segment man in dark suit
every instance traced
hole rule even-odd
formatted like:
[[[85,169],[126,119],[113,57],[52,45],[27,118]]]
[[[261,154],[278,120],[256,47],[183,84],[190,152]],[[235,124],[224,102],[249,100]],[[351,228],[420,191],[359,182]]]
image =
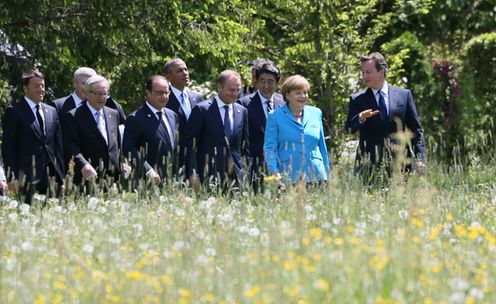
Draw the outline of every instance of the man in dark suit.
[[[59,117],[64,118],[66,113],[73,109],[81,106],[86,99],[84,92],[84,87],[87,79],[98,74],[96,72],[94,69],[87,67],[80,67],[74,72],[73,83],[74,88],[74,92],[67,96],[53,100],[52,104],[57,110]],[[124,124],[126,117],[124,112],[120,104],[116,101],[109,95],[107,97],[106,106],[116,110],[119,112],[119,124]]]
[[[15,192],[19,190],[26,195],[26,203],[31,203],[33,192],[54,194],[55,192],[50,181],[55,180],[58,185],[57,195],[61,193],[65,176],[65,172],[63,163],[61,130],[56,109],[43,103],[45,92],[44,75],[35,69],[23,74],[21,81],[24,93],[24,98],[8,107],[3,118],[3,131],[2,152],[9,188]]]
[[[179,147],[178,152],[178,167],[181,168],[185,165],[184,159],[185,155],[184,144],[181,139],[184,137],[186,125],[192,110],[197,104],[203,100],[203,98],[201,94],[188,89],[188,87],[190,80],[188,67],[182,59],[178,58],[172,58],[164,66],[165,77],[170,81],[171,87],[170,85],[171,94],[169,95],[169,99],[166,105],[167,108],[172,110],[177,114],[179,121],[179,131],[176,139],[178,142]]]
[[[133,165],[137,170],[136,178],[141,178],[146,175],[156,186],[167,177],[168,165],[167,161],[174,152],[177,145],[174,135],[178,128],[179,120],[177,115],[171,110],[165,107],[169,100],[170,92],[169,83],[165,77],[158,75],[154,75],[147,80],[146,87],[147,102],[136,111],[129,115],[126,121],[123,142],[123,153],[125,157],[130,158]]]
[[[279,69],[272,62],[268,62],[261,65],[256,71],[256,83],[257,91],[250,95],[244,97],[239,100],[240,104],[247,108],[248,112],[250,150],[252,163],[250,171],[250,177],[252,180],[255,193],[259,189],[263,189],[264,156],[263,152],[266,120],[269,112],[284,105],[284,101],[282,95],[275,93],[276,88],[281,76]]]
[[[414,134],[405,152],[411,158],[414,164],[413,169],[421,171],[425,170],[425,150],[424,133],[419,118],[411,91],[389,85],[386,80],[386,74],[388,67],[387,63],[383,55],[379,53],[372,53],[368,56],[361,56],[361,62],[362,76],[367,88],[363,91],[355,94],[350,97],[348,117],[346,123],[346,129],[352,133],[360,131],[359,147],[356,158],[357,168],[363,168],[363,165],[368,163],[375,167],[381,163],[384,157],[391,154],[392,145],[398,142],[394,135],[399,131],[403,131],[408,128]]]
[[[105,106],[109,90],[109,85],[107,80],[99,75],[90,77],[86,82],[84,90],[87,101],[83,105],[68,112],[65,118],[67,131],[65,136],[66,140],[67,149],[75,161],[74,182],[79,185],[83,180],[90,180],[95,179],[99,183],[105,180],[110,183],[116,180],[121,172],[120,153],[119,115],[117,111]]]
[[[199,103],[193,110],[187,125],[185,143],[188,150],[187,163],[187,171],[190,175],[195,170],[201,182],[207,181],[212,177],[222,184],[230,179],[240,182],[244,179],[244,173],[241,156],[249,154],[248,111],[236,102],[238,98],[241,85],[241,78],[237,72],[230,70],[222,71],[217,80],[217,95],[210,99]],[[206,175],[203,169],[207,166]],[[191,156],[196,153],[196,157]]]

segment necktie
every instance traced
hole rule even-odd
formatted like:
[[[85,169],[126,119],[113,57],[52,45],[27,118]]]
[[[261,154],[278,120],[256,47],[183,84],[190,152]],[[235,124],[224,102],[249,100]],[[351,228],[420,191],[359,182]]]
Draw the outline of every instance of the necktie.
[[[381,117],[383,121],[386,121],[388,119],[387,108],[384,97],[382,96],[381,91],[378,91],[379,103],[379,108]]]
[[[224,107],[225,112],[224,115],[224,127],[225,135],[226,135],[229,140],[231,136],[231,123],[229,117],[229,107],[230,106],[226,105]]]
[[[99,130],[108,145],[108,140],[107,133],[106,129],[105,120],[101,112],[99,111],[95,113],[96,116],[97,126]]]
[[[268,113],[272,111],[271,99],[267,99],[269,100],[266,100],[267,110]]]
[[[159,125],[158,130],[161,135],[162,133],[163,140],[169,144],[173,145],[168,131],[164,121],[162,117],[163,112],[161,111],[157,111],[156,114],[159,120]]]
[[[189,103],[189,99],[186,93],[182,92],[184,93],[181,93],[181,105],[183,109],[185,115],[188,120],[191,112],[191,108]]]
[[[35,107],[36,107],[36,117],[38,121],[40,128],[42,134],[45,134],[44,124],[43,119],[40,112],[40,107],[38,103]]]

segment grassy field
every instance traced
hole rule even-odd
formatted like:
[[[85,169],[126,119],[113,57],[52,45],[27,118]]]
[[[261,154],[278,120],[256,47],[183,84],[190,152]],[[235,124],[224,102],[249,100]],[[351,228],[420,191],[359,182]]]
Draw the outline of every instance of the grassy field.
[[[195,194],[184,190],[167,188],[162,192],[121,193],[113,190],[105,196],[53,201],[45,208],[24,206],[8,198],[0,204],[0,303],[450,303],[496,303],[496,163],[473,162],[470,168],[453,167],[449,169],[432,163],[426,176],[411,176],[406,183],[401,176],[394,177],[387,186],[366,190],[353,174],[350,166],[335,166],[332,182],[324,189],[289,188],[281,194],[269,183],[265,194],[256,196],[246,193],[235,194],[230,198],[220,195]]]

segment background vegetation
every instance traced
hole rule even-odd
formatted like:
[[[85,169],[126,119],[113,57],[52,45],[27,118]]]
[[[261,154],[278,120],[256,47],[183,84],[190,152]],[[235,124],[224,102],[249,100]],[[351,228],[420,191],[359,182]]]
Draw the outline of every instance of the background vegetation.
[[[41,65],[50,88],[46,99],[63,96],[70,92],[72,72],[79,66],[91,66],[112,80],[112,95],[123,104],[128,113],[144,101],[143,84],[149,75],[162,72],[164,61],[177,56],[184,58],[191,70],[191,76],[195,84],[212,89],[211,82],[222,69],[235,68],[249,78],[249,69],[244,62],[259,57],[271,58],[280,65],[285,76],[299,73],[311,79],[313,102],[324,110],[331,148],[339,148],[347,138],[342,133],[349,95],[361,88],[358,55],[379,50],[388,56],[391,67],[388,80],[393,84],[409,88],[413,91],[426,133],[428,144],[433,147],[431,157],[454,163],[454,150],[460,150],[463,161],[467,162],[471,153],[485,153],[495,142],[488,134],[494,134],[496,63],[496,3],[492,0],[458,0],[454,1],[420,0],[407,1],[391,0],[355,1],[327,0],[215,1],[211,0],[123,1],[82,1],[67,0],[37,1],[5,0],[0,5],[0,104],[3,109],[20,91],[10,94],[9,90],[16,88],[22,70],[35,64]],[[482,151],[474,146],[481,140],[488,143]],[[335,149],[333,156],[339,159],[341,149]],[[21,48],[13,51],[8,46]]]

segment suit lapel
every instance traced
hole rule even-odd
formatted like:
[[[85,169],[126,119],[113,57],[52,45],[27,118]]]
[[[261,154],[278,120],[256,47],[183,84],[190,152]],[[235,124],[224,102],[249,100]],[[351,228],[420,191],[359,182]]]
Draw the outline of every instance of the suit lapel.
[[[113,139],[114,139],[114,136],[111,135],[116,134],[116,130],[117,126],[116,125],[112,123],[110,123],[114,121],[114,119],[112,119],[112,114],[107,111],[104,106],[104,108],[103,108],[105,119],[105,123],[107,131],[108,145],[109,149],[113,147],[116,143]]]
[[[391,121],[396,112],[396,111],[398,104],[398,93],[396,88],[392,86],[388,85],[389,112],[388,119],[389,117],[389,121]]]
[[[167,119],[169,126],[171,129],[169,134],[167,134],[171,137],[171,141],[169,144],[173,145],[171,147],[175,146],[175,143],[176,141],[174,137],[175,129],[175,120],[172,114],[168,111],[164,111],[165,115],[166,120]],[[172,138],[171,136],[170,132],[171,134],[172,132]]]
[[[249,103],[251,104],[253,103],[252,107],[255,112],[254,118],[255,117],[261,121],[259,122],[261,123],[257,124],[263,126],[263,129],[265,129],[266,118],[265,114],[260,97],[258,91],[252,98],[251,102]]]
[[[85,105],[80,107],[84,118],[84,120],[86,120],[92,130],[96,135],[103,143],[107,144],[97,125],[94,117],[91,111],[87,105]]]
[[[35,136],[41,140],[44,140],[44,135],[41,131],[40,125],[39,124],[35,116],[26,99],[24,97],[23,100],[20,105],[22,107],[22,111],[24,118],[26,122],[30,127],[35,135]]]
[[[217,104],[217,101],[214,96],[211,100],[211,104],[209,108],[210,114],[212,115],[210,115],[216,122],[218,130],[220,130],[223,132],[219,134],[224,134],[224,127],[222,118],[220,114],[220,111]]]
[[[240,105],[236,103],[233,103],[233,129],[232,138],[237,134],[241,132],[242,126],[243,125],[242,122],[243,119],[240,107]]]

